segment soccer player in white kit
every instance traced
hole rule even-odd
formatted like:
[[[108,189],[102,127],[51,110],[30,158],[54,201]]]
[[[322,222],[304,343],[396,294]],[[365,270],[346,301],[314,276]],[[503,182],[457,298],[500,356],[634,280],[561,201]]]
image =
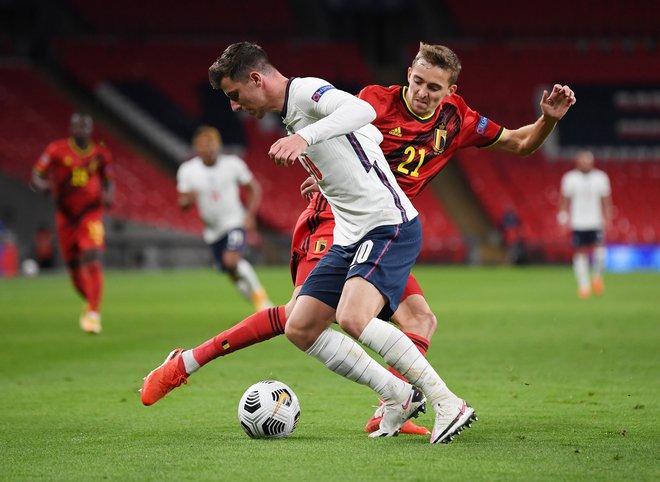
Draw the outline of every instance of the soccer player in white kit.
[[[588,298],[592,292],[598,296],[604,292],[603,271],[605,257],[604,232],[611,219],[611,208],[612,204],[610,182],[606,173],[594,167],[594,154],[589,151],[579,151],[575,158],[576,168],[563,175],[561,182],[561,194],[560,209],[557,216],[558,222],[563,226],[570,226],[574,251],[573,260],[573,268],[577,281],[579,298]],[[591,273],[591,281],[589,270],[589,258],[590,252],[592,256]]]
[[[279,165],[290,166],[298,159],[318,183],[320,189],[332,207],[335,218],[334,244],[308,277],[285,327],[285,333],[291,342],[338,374],[374,389],[386,403],[381,427],[369,437],[394,436],[405,421],[423,411],[428,399],[435,412],[435,422],[430,443],[446,442],[477,418],[474,411],[465,401],[453,394],[408,337],[385,321],[397,308],[409,274],[421,247],[421,228],[416,211],[396,182],[378,145],[382,139],[380,132],[370,124],[377,114],[369,104],[317,78],[285,78],[269,61],[265,52],[256,44],[241,42],[229,46],[208,70],[211,85],[227,94],[233,111],[244,111],[260,119],[268,112],[280,112],[290,136],[275,141],[268,154]],[[393,375],[373,359],[352,339],[329,327],[334,319],[347,332],[378,353],[392,366],[423,392]]]
[[[209,126],[203,126],[198,129],[193,138],[193,145],[198,155],[180,165],[177,174],[177,189],[179,193],[179,206],[186,211],[196,203],[204,226],[203,238],[211,250],[218,268],[227,273],[245,299],[253,304],[256,312],[272,305],[251,264],[241,256],[245,246],[245,229],[252,230],[256,228],[256,214],[261,198],[261,188],[252,173],[242,159],[234,155],[221,154],[222,141],[218,130]],[[247,206],[243,205],[240,198],[240,185],[247,188]]]

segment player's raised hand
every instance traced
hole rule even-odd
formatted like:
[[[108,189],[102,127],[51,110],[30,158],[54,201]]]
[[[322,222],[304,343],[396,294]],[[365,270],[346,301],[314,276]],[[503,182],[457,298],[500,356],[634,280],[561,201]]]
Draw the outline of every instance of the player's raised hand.
[[[558,121],[563,117],[572,105],[577,101],[574,93],[567,85],[554,84],[551,94],[548,94],[547,90],[544,90],[540,104],[543,115]]]
[[[297,134],[295,134],[290,136],[278,139],[271,147],[268,153],[269,157],[277,164],[287,167],[293,164],[308,146],[307,141]]]

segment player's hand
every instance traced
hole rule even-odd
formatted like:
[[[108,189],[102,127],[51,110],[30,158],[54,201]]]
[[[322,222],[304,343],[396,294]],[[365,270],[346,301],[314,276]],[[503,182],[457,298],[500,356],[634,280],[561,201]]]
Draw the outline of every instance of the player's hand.
[[[567,211],[563,210],[562,210],[557,213],[557,221],[559,225],[563,228],[567,228],[569,221],[569,215]]]
[[[300,187],[301,195],[303,199],[309,202],[313,198],[313,193],[320,191],[317,181],[311,176],[304,180]]]
[[[564,116],[572,105],[577,101],[574,93],[567,85],[554,84],[551,94],[548,94],[547,90],[544,90],[540,104],[543,115],[552,119],[558,121]]]
[[[287,167],[292,165],[305,150],[308,146],[307,141],[297,134],[295,134],[277,140],[271,147],[268,153],[269,157],[277,164]]]

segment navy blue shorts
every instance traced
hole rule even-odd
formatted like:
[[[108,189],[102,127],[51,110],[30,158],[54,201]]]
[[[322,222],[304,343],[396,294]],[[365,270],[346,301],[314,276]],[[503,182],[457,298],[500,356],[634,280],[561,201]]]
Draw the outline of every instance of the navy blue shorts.
[[[386,305],[378,316],[383,319],[389,319],[396,310],[402,297],[412,267],[420,251],[422,238],[421,222],[416,218],[400,225],[381,226],[372,230],[360,241],[348,246],[332,245],[329,251],[324,255],[303,284],[300,294],[311,296],[336,309],[346,280],[355,276],[359,276],[370,282],[382,293],[386,300]]]
[[[226,251],[232,251],[243,252],[245,245],[245,234],[244,230],[240,228],[237,228],[230,231],[223,237],[217,241],[209,245],[218,269],[223,271],[227,270],[223,262],[223,253]]]
[[[574,248],[577,248],[595,245],[596,244],[602,244],[604,238],[602,230],[580,230],[576,231],[572,231],[572,244]]]

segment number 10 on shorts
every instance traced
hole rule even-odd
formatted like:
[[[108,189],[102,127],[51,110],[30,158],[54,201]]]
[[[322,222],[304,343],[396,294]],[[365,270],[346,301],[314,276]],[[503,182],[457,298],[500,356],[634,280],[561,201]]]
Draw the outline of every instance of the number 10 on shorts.
[[[356,265],[362,263],[368,259],[372,250],[373,246],[373,240],[366,240],[359,246],[351,263],[351,267]]]

